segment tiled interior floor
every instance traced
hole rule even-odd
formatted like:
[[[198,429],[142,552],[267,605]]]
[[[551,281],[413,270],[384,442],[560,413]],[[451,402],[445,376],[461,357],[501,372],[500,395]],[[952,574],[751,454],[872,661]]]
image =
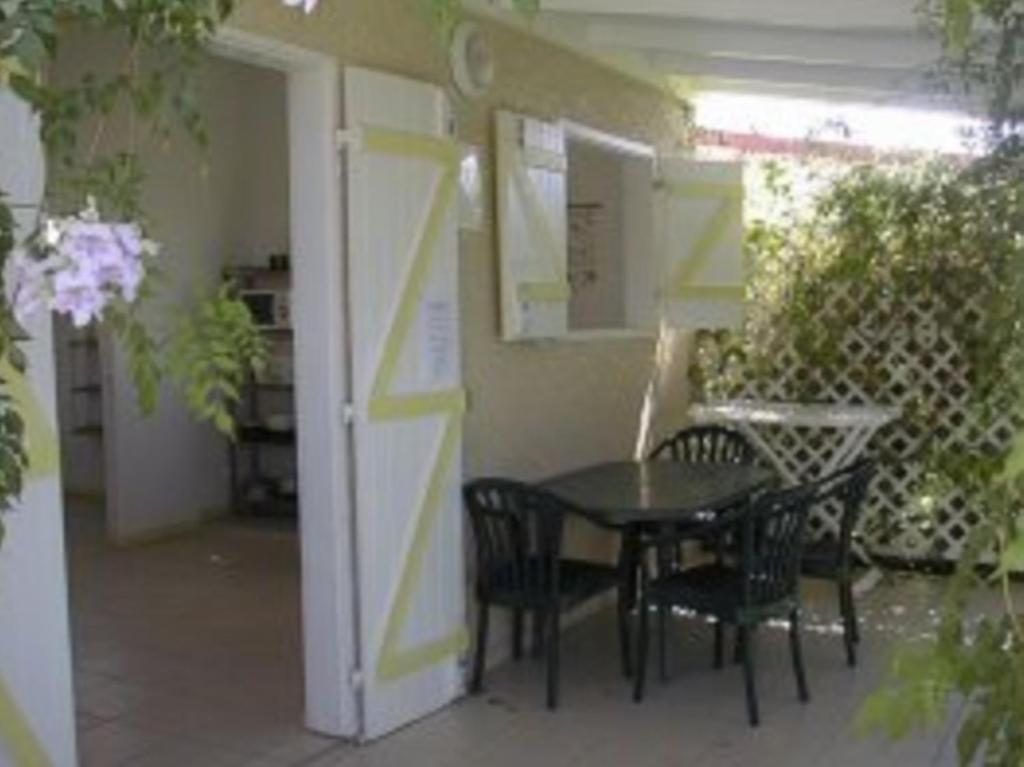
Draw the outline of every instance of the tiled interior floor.
[[[339,743],[307,733],[303,728],[298,537],[285,527],[247,527],[227,522],[208,526],[200,533],[158,544],[119,550],[105,544],[101,513],[78,505],[68,515],[71,603],[80,757],[83,767],[242,765],[292,765],[343,747]]]
[[[487,676],[487,693],[462,702],[379,743],[359,749],[302,731],[297,549],[295,534],[217,524],[192,537],[139,549],[113,552],[105,546],[95,516],[73,516],[70,526],[81,754],[85,767],[121,765],[208,765],[388,767],[392,765],[580,766],[627,765],[642,767],[773,765],[791,767],[955,764],[954,711],[947,729],[894,745],[855,733],[854,718],[866,695],[877,685],[886,655],[896,638],[929,630],[941,585],[927,580],[905,579],[876,588],[861,604],[865,626],[861,668],[848,670],[835,634],[833,594],[809,587],[806,651],[813,701],[806,707],[797,702],[784,631],[768,630],[759,639],[762,727],[755,731],[746,726],[739,670],[712,670],[710,627],[685,617],[674,621],[670,681],[665,685],[652,677],[644,704],[631,703],[628,684],[619,675],[612,616],[602,614],[568,631],[563,658],[563,706],[554,714],[543,709],[541,665],[529,661],[508,665]]]

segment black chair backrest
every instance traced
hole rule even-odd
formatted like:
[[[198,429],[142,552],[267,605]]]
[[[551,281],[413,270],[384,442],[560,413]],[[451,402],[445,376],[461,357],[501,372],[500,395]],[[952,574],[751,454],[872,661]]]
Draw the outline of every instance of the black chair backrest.
[[[840,516],[839,525],[839,541],[842,551],[848,555],[854,532],[867,502],[872,481],[877,472],[877,465],[873,459],[862,459],[820,480],[816,484],[818,489],[813,504],[815,508],[824,509],[838,507]]]
[[[766,494],[754,501],[751,510],[741,517],[741,568],[744,586],[744,602],[746,606],[769,605],[793,596],[797,593],[806,523],[812,501],[815,495],[815,485],[798,487]]]
[[[482,479],[466,485],[463,492],[475,538],[477,571],[476,578],[478,596],[485,599],[494,596],[532,601],[554,598],[559,589],[559,567],[564,521],[567,504],[551,494],[530,485],[503,479]]]
[[[734,430],[719,426],[693,426],[685,429],[660,444],[653,450],[650,456],[651,460],[668,459],[684,463],[727,463],[750,464],[755,462],[756,452],[746,437]]]

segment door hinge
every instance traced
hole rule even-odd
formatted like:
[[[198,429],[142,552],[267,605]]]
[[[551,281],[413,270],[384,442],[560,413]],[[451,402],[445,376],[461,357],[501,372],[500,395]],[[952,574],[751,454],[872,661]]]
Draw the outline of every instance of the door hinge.
[[[343,151],[347,149],[358,149],[362,147],[363,143],[363,131],[359,128],[353,128],[349,129],[338,129],[336,132],[336,147],[338,151]]]
[[[356,419],[356,409],[354,403],[350,402],[343,402],[341,406],[341,415],[342,423],[347,426],[350,426],[354,424]]]
[[[363,673],[361,669],[355,668],[350,671],[349,677],[350,687],[355,691],[359,692],[363,690],[365,686],[365,681]]]

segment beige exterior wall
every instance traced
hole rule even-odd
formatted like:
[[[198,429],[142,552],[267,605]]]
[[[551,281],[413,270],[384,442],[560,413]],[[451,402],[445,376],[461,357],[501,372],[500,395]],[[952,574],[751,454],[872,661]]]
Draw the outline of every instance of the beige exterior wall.
[[[525,479],[538,478],[597,461],[631,457],[635,450],[645,393],[655,372],[656,343],[652,340],[618,340],[532,345],[509,344],[500,342],[498,268],[493,216],[493,184],[487,183],[489,198],[484,230],[462,235],[461,266],[465,372],[470,395],[465,454],[467,477],[496,473]],[[546,117],[565,117],[596,128],[654,144],[662,151],[681,150],[687,139],[687,108],[669,95],[505,25],[482,20],[496,53],[498,79],[487,97],[475,103],[453,96],[460,140],[486,147],[485,173],[490,174],[494,166],[492,115],[496,109],[509,109]],[[342,64],[374,68],[444,85],[449,83],[445,53],[418,0],[328,0],[310,17],[283,8],[279,0],[250,0],[243,2],[231,25],[240,29],[332,55]],[[658,433],[676,426],[684,408],[683,379],[677,374],[671,378],[678,385],[660,386]],[[663,354],[667,363],[681,345],[674,340]]]

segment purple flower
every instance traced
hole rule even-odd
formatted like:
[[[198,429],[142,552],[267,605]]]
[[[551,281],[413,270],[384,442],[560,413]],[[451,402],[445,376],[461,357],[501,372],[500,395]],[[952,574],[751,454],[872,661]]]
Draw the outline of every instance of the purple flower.
[[[123,299],[129,303],[133,303],[138,298],[138,292],[145,275],[145,272],[141,258],[131,258],[125,260],[121,268],[119,283]]]
[[[106,223],[101,221],[92,202],[80,216],[48,220],[33,245],[33,253],[21,251],[10,257],[4,279],[8,301],[20,323],[25,324],[35,315],[46,309],[69,315],[76,326],[82,327],[102,318],[104,309],[111,301],[120,299],[130,303],[136,300],[145,275],[144,257],[157,254],[157,245],[145,239],[139,226],[133,223]]]
[[[120,244],[122,249],[127,255],[141,259],[144,249],[144,243],[140,228],[135,224],[117,224],[111,226],[114,235]]]
[[[103,310],[108,300],[96,280],[95,275],[84,269],[71,268],[57,272],[54,278],[54,293],[51,308],[58,313],[69,314],[75,327],[81,328],[101,318]]]

